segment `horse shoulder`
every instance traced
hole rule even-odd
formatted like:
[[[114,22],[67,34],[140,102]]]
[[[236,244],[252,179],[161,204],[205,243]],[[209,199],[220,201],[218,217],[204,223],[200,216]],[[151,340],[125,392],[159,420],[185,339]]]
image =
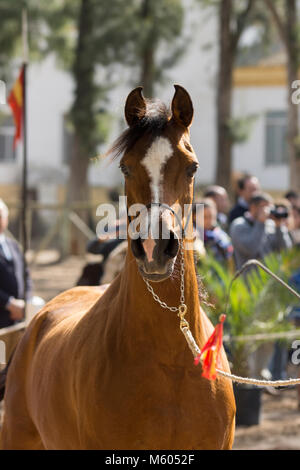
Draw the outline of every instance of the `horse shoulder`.
[[[10,383],[22,382],[25,384],[28,374],[34,363],[34,359],[41,345],[50,335],[54,338],[52,339],[58,347],[60,330],[64,330],[68,325],[68,330],[72,329],[73,324],[75,326],[80,318],[91,310],[92,306],[98,301],[103,292],[101,289],[90,287],[75,287],[60,294],[45,305],[31,321],[25,331],[16,348],[8,372],[7,389]]]

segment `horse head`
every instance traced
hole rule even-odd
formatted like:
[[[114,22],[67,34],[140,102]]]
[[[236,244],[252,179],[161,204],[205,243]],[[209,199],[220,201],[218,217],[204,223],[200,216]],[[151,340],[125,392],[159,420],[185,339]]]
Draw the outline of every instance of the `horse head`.
[[[179,85],[175,85],[175,92],[170,113],[164,104],[156,100],[152,101],[144,99],[141,87],[134,89],[127,98],[125,108],[125,116],[129,127],[120,138],[115,146],[115,150],[123,155],[119,164],[125,178],[125,191],[127,198],[129,225],[129,245],[138,265],[139,270],[143,277],[149,280],[158,282],[166,279],[172,274],[179,247],[179,235],[175,228],[185,223],[185,209],[192,206],[194,176],[198,166],[197,158],[191,145],[189,129],[193,118],[193,107],[191,99],[186,90]]]

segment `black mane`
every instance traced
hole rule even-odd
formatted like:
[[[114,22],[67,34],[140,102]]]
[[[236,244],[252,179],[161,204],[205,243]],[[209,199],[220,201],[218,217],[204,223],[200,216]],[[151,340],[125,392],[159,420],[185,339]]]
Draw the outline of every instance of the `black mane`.
[[[146,113],[141,119],[137,120],[137,123],[125,130],[113,144],[106,154],[111,156],[113,160],[119,157],[133,148],[137,141],[143,137],[147,137],[150,140],[155,138],[161,135],[166,125],[170,118],[170,112],[164,103],[158,100],[146,100]]]

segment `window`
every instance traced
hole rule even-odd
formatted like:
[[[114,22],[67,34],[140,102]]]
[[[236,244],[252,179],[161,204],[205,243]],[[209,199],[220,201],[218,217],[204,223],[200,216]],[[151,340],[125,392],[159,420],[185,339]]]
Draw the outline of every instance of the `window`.
[[[266,113],[266,165],[282,165],[288,163],[288,155],[287,132],[287,112],[283,111],[274,111]]]
[[[14,138],[15,132],[15,127],[12,116],[1,115],[0,118],[0,162],[14,162],[16,158],[16,153],[13,147]]]

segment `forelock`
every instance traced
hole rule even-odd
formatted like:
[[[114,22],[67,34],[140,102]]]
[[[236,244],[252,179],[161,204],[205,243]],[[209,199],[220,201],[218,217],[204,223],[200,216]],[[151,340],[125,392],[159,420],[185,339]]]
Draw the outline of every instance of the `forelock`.
[[[134,125],[125,130],[108,151],[106,155],[111,155],[112,158],[115,159],[130,151],[139,140],[143,138],[147,138],[147,141],[151,143],[155,139],[161,136],[170,118],[170,111],[166,106],[166,105],[159,100],[146,100],[146,114]]]

